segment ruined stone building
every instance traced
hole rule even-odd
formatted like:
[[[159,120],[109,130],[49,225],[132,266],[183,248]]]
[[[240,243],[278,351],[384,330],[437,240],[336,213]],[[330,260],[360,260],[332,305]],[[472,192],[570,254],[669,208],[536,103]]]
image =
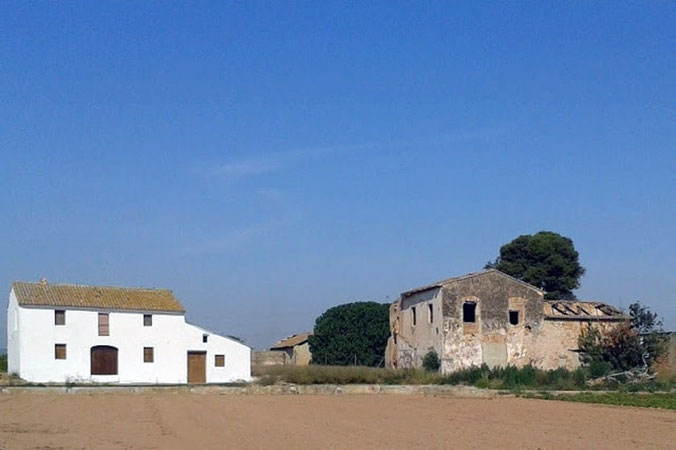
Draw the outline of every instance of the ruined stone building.
[[[543,291],[494,269],[452,278],[404,292],[390,307],[390,321],[391,333],[386,352],[386,365],[391,368],[408,368],[421,367],[423,357],[432,349],[440,356],[442,373],[449,373],[459,369],[486,364],[491,367],[511,365],[516,366],[532,365],[542,369],[566,368],[573,369],[579,366],[578,337],[584,326],[599,327],[602,332],[630,318],[619,310],[604,303],[575,301],[545,300]]]

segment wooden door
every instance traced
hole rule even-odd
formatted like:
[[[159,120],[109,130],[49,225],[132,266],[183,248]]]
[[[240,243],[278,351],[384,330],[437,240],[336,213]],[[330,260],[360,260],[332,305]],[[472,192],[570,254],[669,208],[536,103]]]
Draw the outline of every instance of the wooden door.
[[[188,383],[206,383],[206,352],[193,352],[189,351],[188,354],[187,364],[188,376]]]
[[[111,346],[93,346],[90,353],[91,371],[91,375],[117,375],[118,371],[118,349]]]

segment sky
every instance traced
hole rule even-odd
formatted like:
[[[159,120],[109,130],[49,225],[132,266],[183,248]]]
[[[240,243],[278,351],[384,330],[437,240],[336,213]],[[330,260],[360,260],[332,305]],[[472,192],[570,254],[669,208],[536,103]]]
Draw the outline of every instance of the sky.
[[[676,330],[676,6],[673,2],[259,2],[204,2],[4,2],[0,7],[0,292],[7,294],[14,280],[168,288],[185,304],[188,321],[225,334],[240,336],[253,348],[265,348],[287,335],[312,329],[316,317],[331,306],[358,300],[394,301],[400,292],[437,280],[482,269],[514,237],[547,229],[572,238],[586,271],[576,296],[623,306],[638,299],[664,318],[666,328]],[[0,348],[6,343],[6,308],[0,311]]]

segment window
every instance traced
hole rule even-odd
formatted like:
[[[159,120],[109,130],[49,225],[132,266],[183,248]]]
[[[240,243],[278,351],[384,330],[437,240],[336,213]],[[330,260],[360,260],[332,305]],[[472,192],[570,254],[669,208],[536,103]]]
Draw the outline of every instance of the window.
[[[428,321],[430,324],[433,323],[434,317],[433,309],[433,305],[432,304],[428,304]]]
[[[55,344],[55,359],[65,360],[66,358],[66,344]]]
[[[150,363],[154,362],[154,348],[152,347],[144,347],[143,350],[143,357],[144,363]]]
[[[467,302],[463,304],[463,322],[468,323],[472,323],[476,322],[476,303],[472,302]]]
[[[509,323],[512,325],[518,325],[519,321],[519,311],[515,310],[510,310],[509,313]]]
[[[215,366],[218,367],[224,367],[225,365],[224,355],[215,355]]]
[[[55,325],[65,325],[65,310],[55,310],[54,321],[55,319]]]
[[[417,322],[416,307],[413,307],[411,308],[412,312],[412,325],[415,326]]]
[[[152,325],[152,315],[150,314],[144,314],[143,317],[143,325],[147,327],[153,326]]]
[[[203,334],[202,338],[202,342],[205,343],[209,342],[208,341],[208,334]]]
[[[98,335],[101,336],[109,336],[109,314],[107,313],[99,313],[98,316]]]
[[[91,375],[117,375],[118,371],[118,349],[111,346],[95,346],[91,348]]]

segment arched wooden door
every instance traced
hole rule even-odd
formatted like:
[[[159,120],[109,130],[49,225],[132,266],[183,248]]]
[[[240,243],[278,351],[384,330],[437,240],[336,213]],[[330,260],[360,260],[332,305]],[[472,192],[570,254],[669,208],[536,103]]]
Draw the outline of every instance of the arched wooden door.
[[[118,349],[111,346],[95,346],[91,348],[91,375],[118,375]]]

